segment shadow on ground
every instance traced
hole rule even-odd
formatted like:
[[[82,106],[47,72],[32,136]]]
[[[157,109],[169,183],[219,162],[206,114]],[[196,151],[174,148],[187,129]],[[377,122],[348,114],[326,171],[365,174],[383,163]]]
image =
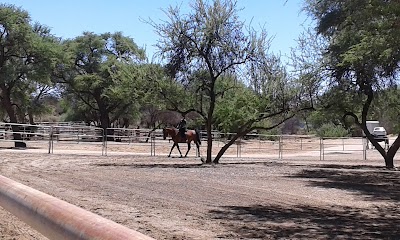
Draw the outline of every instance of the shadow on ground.
[[[366,212],[361,210],[337,207],[337,206],[327,209],[316,208],[308,206],[295,206],[287,208],[277,205],[261,206],[258,205],[254,206],[225,206],[210,212],[208,216],[216,221],[231,234],[222,235],[218,238],[243,239],[400,239],[400,233],[399,229],[400,223],[400,210],[395,206],[382,209],[372,209]]]
[[[163,163],[128,163],[110,162],[96,163],[91,165],[102,167],[121,167],[144,168],[202,168],[224,166],[230,166],[251,165],[259,165],[276,166],[285,165],[281,163],[261,161],[233,162],[227,162],[215,164],[205,164],[199,161],[199,163],[189,163],[184,161],[181,163],[173,163],[169,162]]]
[[[365,200],[376,201],[380,200],[387,201],[392,201],[398,203],[400,200],[400,171],[387,170],[381,167],[367,166],[354,166],[332,165],[321,165],[316,168],[310,169],[304,169],[297,174],[289,177],[308,179],[311,186],[329,188],[334,188],[349,191],[362,196]]]
[[[225,206],[209,212],[210,217],[227,229],[231,234],[217,237],[223,238],[246,239],[400,239],[400,209],[398,205],[400,198],[400,171],[391,171],[381,167],[370,166],[314,165],[306,169],[302,169],[297,174],[286,177],[306,179],[311,186],[317,187],[341,189],[360,195],[370,201],[385,201],[386,205],[382,207],[377,206],[370,209],[362,209],[337,206],[322,208],[300,205],[289,207],[281,205],[255,206]]]
[[[94,164],[95,166],[104,167],[122,167],[141,168],[169,168],[173,169],[180,168],[199,168],[203,167],[201,163],[197,164],[182,163],[182,164],[177,163],[153,164],[142,164],[134,163],[130,164],[118,163],[100,163],[98,164]]]

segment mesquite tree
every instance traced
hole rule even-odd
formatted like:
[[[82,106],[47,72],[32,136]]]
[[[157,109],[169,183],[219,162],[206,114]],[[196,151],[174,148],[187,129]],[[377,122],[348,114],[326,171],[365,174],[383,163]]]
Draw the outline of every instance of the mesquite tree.
[[[71,99],[70,102],[75,104],[75,110],[84,109],[82,113],[89,117],[87,120],[99,123],[99,126],[104,129],[110,128],[112,122],[134,110],[133,106],[139,107],[138,101],[146,94],[146,87],[149,85],[145,83],[143,66],[145,59],[145,53],[143,49],[139,48],[131,38],[124,36],[120,32],[114,33],[95,34],[90,32],[84,32],[82,36],[79,36],[74,39],[64,41],[65,53],[64,64],[59,65],[56,75],[59,83],[61,83]]]
[[[7,114],[10,122],[13,123],[24,122],[25,114],[24,108],[29,104],[28,102],[36,93],[36,97],[40,97],[38,86],[46,87],[52,85],[51,80],[51,74],[54,67],[60,57],[61,49],[58,39],[53,36],[48,28],[37,23],[33,24],[28,13],[25,11],[12,5],[8,5],[0,4],[0,104]],[[19,129],[15,124],[13,128],[15,140],[21,140],[21,136],[17,133]],[[20,144],[16,141],[16,145],[24,146],[24,144]]]
[[[291,111],[297,105],[290,100],[296,93],[289,83],[290,79],[285,72],[276,62],[277,58],[269,56],[268,51],[271,40],[263,29],[257,33],[254,29],[246,26],[238,17],[238,11],[236,1],[228,0],[217,0],[213,1],[195,0],[191,6],[192,12],[182,14],[179,8],[170,7],[166,12],[169,20],[159,24],[150,22],[161,37],[157,45],[161,54],[167,61],[166,70],[176,83],[171,82],[168,91],[160,90],[170,104],[169,109],[185,114],[192,111],[198,113],[204,120],[207,133],[207,163],[217,163],[226,149],[242,136],[257,128],[269,129],[275,127],[293,115]],[[219,152],[214,160],[212,160],[212,131],[215,123],[219,120],[219,124],[227,124],[218,119],[216,114],[228,116],[236,130],[236,134]],[[264,119],[278,118],[266,127]],[[240,114],[239,111],[246,111],[246,114]],[[180,88],[172,92],[171,88]],[[229,114],[233,111],[239,114]]]
[[[386,167],[390,168],[394,167],[393,159],[400,146],[400,133],[397,133],[397,138],[387,151],[377,142],[367,128],[366,123],[370,114],[370,109],[378,93],[384,90],[395,88],[399,84],[400,56],[400,1],[362,0],[349,1],[331,0],[306,0],[306,9],[317,22],[317,32],[324,37],[328,44],[324,54],[327,70],[331,75],[325,79],[342,93],[351,95],[359,99],[360,113],[352,109],[342,109],[346,116],[352,117],[355,122],[365,133],[368,139],[384,158]]]

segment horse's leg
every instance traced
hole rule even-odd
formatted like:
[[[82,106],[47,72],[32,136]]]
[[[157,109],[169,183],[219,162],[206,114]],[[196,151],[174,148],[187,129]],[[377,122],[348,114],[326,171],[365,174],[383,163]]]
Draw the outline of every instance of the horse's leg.
[[[197,149],[196,156],[199,157],[200,157],[200,153],[199,144],[196,140],[195,142]]]
[[[177,142],[176,144],[177,148],[180,154],[181,159],[183,157],[179,146]]]
[[[188,141],[188,147],[187,151],[185,155],[186,158],[187,156],[187,155],[191,147],[190,141]]]
[[[178,145],[175,143],[174,142],[173,146],[172,146],[169,154],[168,157],[170,157],[173,149],[174,149],[175,145]],[[178,148],[179,150],[179,147]]]

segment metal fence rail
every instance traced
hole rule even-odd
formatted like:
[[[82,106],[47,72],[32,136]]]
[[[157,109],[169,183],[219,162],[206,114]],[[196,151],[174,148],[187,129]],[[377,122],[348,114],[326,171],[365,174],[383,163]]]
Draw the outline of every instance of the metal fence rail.
[[[0,206],[7,210],[48,238],[57,240],[64,239],[95,239],[104,240],[115,239],[124,240],[128,239],[147,240],[154,239],[93,213],[24,185],[0,175]]]
[[[99,153],[103,155],[130,154],[140,154],[154,156],[163,156],[168,154],[172,143],[163,139],[162,129],[146,129],[108,128],[105,132],[102,128],[98,128],[87,126],[62,124],[62,125],[51,124],[39,125],[0,123],[0,141],[4,144],[8,142],[14,142],[13,133],[21,134],[22,140],[37,149],[48,149],[48,153],[60,152],[75,153],[79,152],[88,154]],[[236,140],[232,146],[225,152],[224,157],[233,157],[272,158],[276,159],[291,158],[305,158],[325,160],[339,155],[348,154],[356,154],[356,157],[366,160],[369,153],[366,148],[366,138],[321,138],[309,135],[277,135],[249,134],[241,138]],[[232,137],[233,133],[220,133],[213,130],[213,153],[216,154]],[[205,155],[207,144],[205,132],[203,130],[202,137],[201,154]],[[189,153],[189,157],[195,155],[195,147],[192,143],[192,149]],[[18,125],[20,131],[16,132],[12,131],[12,125]],[[180,144],[183,151],[186,151],[186,144]]]

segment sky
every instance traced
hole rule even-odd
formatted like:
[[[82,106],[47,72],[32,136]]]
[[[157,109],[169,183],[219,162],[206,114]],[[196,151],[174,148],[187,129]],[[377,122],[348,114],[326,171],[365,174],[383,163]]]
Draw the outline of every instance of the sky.
[[[98,0],[7,0],[0,3],[11,4],[20,7],[30,14],[32,21],[48,26],[53,34],[64,39],[73,38],[80,35],[85,31],[97,33],[114,32],[120,31],[126,36],[131,37],[139,47],[145,48],[150,61],[157,50],[154,46],[159,38],[152,26],[142,20],[150,19],[157,23],[167,20],[164,10],[171,6],[181,6],[182,11],[188,12],[191,0],[116,0],[112,1]],[[239,19],[251,24],[256,29],[263,25],[272,39],[270,51],[284,57],[290,54],[290,49],[296,46],[299,35],[310,23],[305,13],[301,11],[304,0],[237,0],[239,10]]]

